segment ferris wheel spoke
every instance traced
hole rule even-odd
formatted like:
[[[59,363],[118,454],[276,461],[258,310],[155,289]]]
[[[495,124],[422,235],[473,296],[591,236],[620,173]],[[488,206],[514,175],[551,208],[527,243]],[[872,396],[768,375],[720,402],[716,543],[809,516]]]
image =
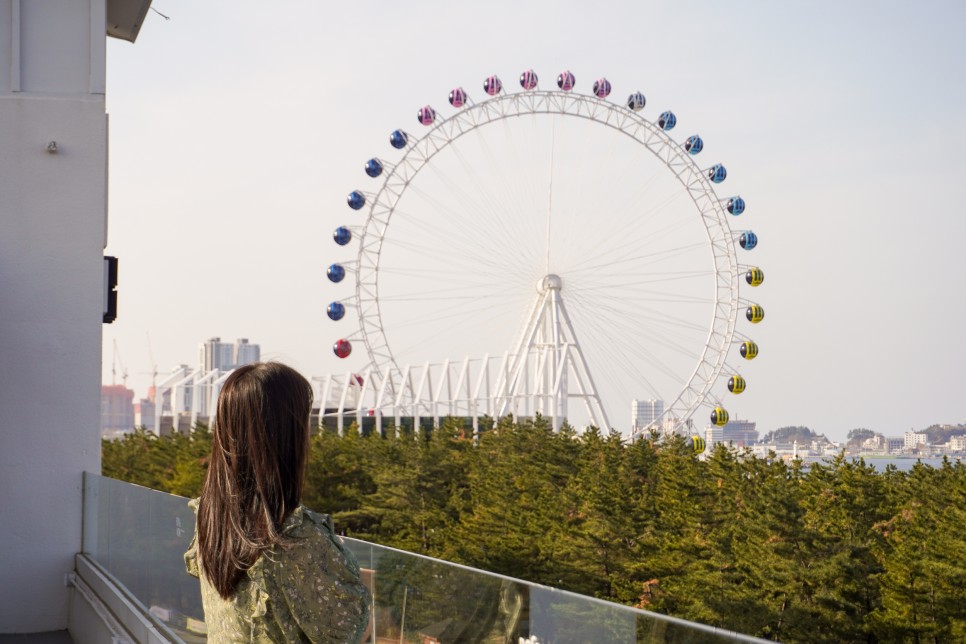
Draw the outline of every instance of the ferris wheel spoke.
[[[450,204],[442,201],[417,185],[413,185],[410,189],[427,202],[430,207],[425,210],[423,215],[414,209],[399,213],[411,218],[415,222],[421,222],[424,230],[451,230],[465,227],[486,229],[496,224],[502,228],[511,231],[518,227],[504,216],[505,208],[494,205],[493,199],[470,194],[463,191],[454,194],[454,203]],[[459,179],[441,178],[439,184],[452,192],[455,186],[466,182]],[[519,229],[518,233],[526,232]]]
[[[453,306],[441,309],[433,313],[432,320],[427,320],[426,316],[422,316],[406,319],[401,319],[394,325],[398,328],[405,328],[411,326],[438,326],[441,321],[445,321],[452,320],[456,318],[474,318],[478,315],[492,310],[489,306],[481,306],[476,302],[477,306]]]
[[[614,273],[606,274],[598,273],[593,276],[593,280],[588,279],[576,281],[567,289],[580,290],[600,290],[605,291],[612,290],[621,291],[640,286],[689,281],[701,281],[707,279],[714,274],[709,271],[701,271],[682,274],[650,274],[645,277],[628,281],[619,281],[623,278],[627,278],[626,273]]]
[[[633,331],[638,333],[645,332],[644,328],[666,328],[668,333],[689,339],[693,339],[694,335],[686,334],[685,331],[690,331],[702,333],[706,333],[707,329],[687,318],[671,314],[666,311],[643,306],[637,309],[629,316],[628,311],[609,306],[603,303],[595,303],[596,307],[603,312],[607,312],[616,317],[621,316],[635,321],[639,324],[629,323],[623,328],[628,331]],[[643,327],[642,322],[647,322],[650,327]],[[621,322],[612,322],[617,325]]]
[[[618,377],[618,381],[625,379],[644,382],[653,396],[660,397],[660,388],[655,386],[643,367],[649,364],[650,357],[646,353],[623,344],[613,349],[609,346],[602,349],[602,357],[605,353],[608,360],[595,361],[594,368],[601,369],[612,374],[619,369],[621,373]],[[600,324],[592,320],[584,320],[582,325],[599,333],[606,333],[608,329],[602,328]],[[658,370],[666,376],[673,378],[678,377],[672,371],[661,364]]]
[[[441,302],[437,301],[431,315],[397,315],[393,322],[401,326],[418,323],[428,327],[437,324],[440,319],[451,319],[456,316],[464,316],[470,318],[482,312],[489,311],[494,307],[491,303],[481,301],[477,298],[459,298]]]
[[[697,296],[692,296],[674,292],[651,289],[638,289],[632,293],[639,295],[640,300],[654,305],[660,305],[672,303],[677,304],[695,304],[706,305],[714,302],[707,297]],[[622,293],[624,297],[631,293],[628,289],[624,289]],[[614,296],[620,298],[620,294]]]
[[[510,258],[500,258],[505,252],[495,247],[490,253],[480,247],[474,248],[470,247],[469,243],[445,242],[441,239],[436,243],[431,239],[424,239],[420,242],[398,241],[387,245],[383,252],[390,254],[398,251],[401,257],[393,257],[388,263],[392,265],[398,264],[409,265],[413,259],[435,258],[442,261],[443,265],[453,265],[458,266],[469,263],[479,266],[483,272],[496,260],[500,263],[513,263]],[[516,262],[521,261],[519,257]]]
[[[486,208],[474,207],[470,213],[465,213],[461,204],[490,203],[484,195],[473,197],[461,197],[460,205],[450,207],[440,203],[419,212],[416,206],[398,209],[404,228],[415,227],[419,232],[419,236],[428,240],[439,239],[440,246],[473,257],[491,257],[496,254],[508,260],[521,253],[533,255],[526,246],[513,247],[492,238],[492,230],[496,225],[499,230],[509,231],[509,239],[526,239],[526,231],[518,224],[506,223],[503,209],[490,205]],[[412,189],[415,194],[422,194],[416,185]],[[451,185],[456,182],[447,182]]]
[[[682,218],[672,219],[661,228],[648,225],[663,213],[664,209],[672,203],[679,195],[675,195],[658,206],[642,213],[636,221],[636,225],[632,231],[622,231],[622,233],[631,232],[633,234],[622,234],[619,242],[615,243],[612,234],[602,235],[593,243],[582,243],[573,251],[574,255],[583,258],[576,266],[603,258],[619,256],[627,251],[653,245],[660,242],[664,235],[694,223]],[[624,206],[609,205],[605,208],[601,208],[601,212],[637,212]]]
[[[667,327],[667,334],[692,340],[694,335],[682,333],[687,329],[698,332],[705,332],[705,328],[688,319],[669,314],[665,311],[649,310],[645,306],[631,312],[625,309],[598,300],[584,306],[583,309],[610,314],[610,324],[620,327],[625,331],[632,334],[649,333],[648,328],[638,323],[646,320],[659,327]],[[687,354],[687,348],[680,345],[679,350]]]
[[[625,350],[629,352],[637,352],[642,355],[647,356],[649,361],[661,365],[664,373],[682,379],[684,375],[682,369],[674,370],[667,366],[657,355],[654,351],[643,349],[645,339],[649,346],[661,347],[691,361],[695,360],[700,356],[694,350],[671,339],[667,333],[663,334],[656,333],[654,328],[643,325],[638,325],[630,328],[614,327],[625,333],[631,334],[639,340],[636,342],[628,343]],[[694,338],[684,338],[693,343]]]
[[[669,366],[652,351],[637,347],[628,347],[624,346],[620,352],[614,352],[611,359],[624,367],[624,371],[628,374],[636,374],[639,379],[652,383],[655,376],[663,376],[667,382],[679,384],[686,380],[686,374]],[[662,388],[655,387],[651,385],[653,393],[656,393],[658,398],[663,397],[660,393]]]
[[[588,266],[577,269],[571,269],[575,272],[594,270],[602,268],[613,268],[622,265],[638,262],[646,262],[641,265],[651,265],[671,259],[683,253],[701,248],[701,244],[696,243],[689,245],[676,247],[638,255],[617,260],[610,261],[592,266]]]
[[[467,287],[472,287],[471,283],[457,287],[445,288],[437,288],[430,290],[403,292],[380,297],[380,301],[385,302],[411,301],[434,302],[447,302],[457,300],[485,300],[499,297],[502,289],[493,289],[493,284],[479,284],[477,289],[471,294],[467,294]]]
[[[495,309],[491,307],[479,307],[475,309],[467,309],[446,313],[438,313],[433,316],[433,330],[437,330],[441,322],[448,322],[454,320],[469,320],[473,323],[460,325],[459,331],[475,337],[483,336],[487,329],[492,328],[493,323],[501,318],[506,317],[508,311]],[[409,356],[414,349],[426,347],[433,344],[438,337],[438,333],[425,333],[421,338],[408,345],[403,345],[398,351],[399,356]],[[425,317],[418,317],[405,321],[400,321],[396,328],[403,329],[427,326]],[[470,333],[474,329],[478,329],[480,333]]]
[[[450,204],[434,197],[414,182],[410,187],[411,191],[426,200],[432,207],[418,213],[415,207],[400,212],[405,222],[419,227],[423,235],[434,238],[439,237],[445,243],[456,244],[458,239],[460,253],[479,256],[484,252],[499,252],[502,247],[496,244],[487,245],[483,244],[491,235],[485,233],[497,225],[499,229],[510,231],[515,236],[523,236],[525,232],[514,219],[505,217],[503,213],[507,212],[507,208],[499,203],[500,191],[472,194],[456,187],[465,184],[480,186],[480,182],[475,179],[467,181],[465,177],[449,177],[437,172],[440,187],[454,195],[454,203]]]
[[[697,291],[698,286],[705,284],[715,275],[707,270],[699,275],[665,275],[661,273],[646,273],[642,275],[628,275],[624,272],[604,273],[595,273],[582,277],[576,277],[568,282],[567,291],[609,293],[627,296],[646,296],[654,294],[675,293],[693,301],[714,302],[712,298],[707,297],[707,291]]]
[[[647,237],[637,238],[631,237],[609,251],[593,254],[589,253],[585,255],[583,260],[577,263],[572,270],[582,270],[593,269],[626,261],[636,261],[645,257],[658,256],[668,257],[689,249],[697,251],[705,248],[706,244],[694,243],[684,247],[666,248],[661,245],[667,235],[684,226],[686,222],[681,221],[672,223],[659,230],[649,231]],[[637,251],[650,248],[655,246],[659,247],[647,253],[641,254],[631,254]],[[586,266],[589,262],[600,261],[597,265]]]

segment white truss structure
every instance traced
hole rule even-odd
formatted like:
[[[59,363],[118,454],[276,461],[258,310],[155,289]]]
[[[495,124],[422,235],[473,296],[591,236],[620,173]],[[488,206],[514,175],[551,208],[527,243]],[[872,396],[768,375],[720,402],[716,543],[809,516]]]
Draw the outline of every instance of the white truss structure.
[[[363,389],[377,396],[368,410],[374,414],[399,416],[399,409],[411,409],[410,416],[430,415],[437,419],[439,405],[498,416],[523,407],[553,418],[555,428],[566,415],[570,398],[582,399],[595,424],[610,427],[564,304],[559,283],[553,288],[553,275],[547,275],[536,304],[515,348],[504,358],[509,361],[500,371],[504,379],[495,382],[491,394],[471,387],[468,373],[456,379],[455,391],[468,393],[444,398],[430,386],[432,369],[426,364],[417,378],[409,366],[397,364],[387,340],[380,313],[379,290],[380,255],[394,211],[417,174],[441,151],[469,132],[502,120],[540,114],[585,119],[616,130],[645,147],[668,168],[686,190],[705,228],[714,266],[714,309],[702,354],[676,398],[665,406],[664,425],[671,421],[678,431],[686,431],[687,419],[710,398],[711,390],[725,365],[727,351],[733,343],[740,301],[738,295],[739,268],[735,248],[736,233],[731,230],[722,202],[717,196],[706,170],[699,167],[685,149],[656,124],[622,106],[595,97],[570,92],[537,90],[495,96],[466,107],[446,119],[440,117],[422,138],[410,139],[401,159],[393,166],[387,164],[383,184],[368,202],[368,214],[364,227],[358,232],[359,250],[353,267],[356,277],[354,300],[360,319],[360,333],[352,338],[364,341],[370,362],[363,374]],[[434,380],[439,387],[451,382],[448,376]],[[362,405],[353,410],[361,415]]]
[[[397,431],[407,422],[418,428],[424,419],[437,426],[447,417],[470,419],[475,434],[480,430],[480,417],[496,419],[512,414],[516,418],[532,418],[539,414],[551,420],[558,431],[566,414],[550,415],[555,398],[542,385],[547,371],[540,371],[540,361],[547,367],[549,357],[538,358],[531,352],[518,356],[508,352],[503,355],[403,366],[398,375],[389,367],[379,372],[371,367],[359,373],[349,372],[312,378],[321,419],[333,418],[340,434],[354,421],[361,430],[366,419],[370,417],[374,431],[384,432],[392,425]],[[606,419],[595,392],[583,394],[572,391],[569,397],[593,401],[606,427]],[[563,346],[564,364],[578,360],[576,353],[566,357],[574,347]],[[516,381],[515,389],[506,385]]]
[[[174,429],[179,428],[179,418],[187,417],[189,427],[193,427],[200,419],[207,422],[214,417],[218,396],[224,383],[231,371],[216,370],[206,371],[200,368],[190,369],[184,364],[172,370],[155,388],[155,407],[154,432],[158,434],[162,432],[162,417],[171,417]]]
[[[503,401],[497,416],[504,416],[511,407],[511,402],[522,398],[526,401],[532,400],[534,406],[539,413],[552,419],[553,430],[557,432],[568,416],[568,402],[570,398],[579,398],[585,403],[591,424],[608,430],[610,426],[563,300],[561,291],[564,284],[559,276],[550,273],[537,284],[538,297],[525,325],[518,344],[512,353],[514,357],[505,375],[498,384],[498,395]],[[572,380],[574,389],[569,386]]]

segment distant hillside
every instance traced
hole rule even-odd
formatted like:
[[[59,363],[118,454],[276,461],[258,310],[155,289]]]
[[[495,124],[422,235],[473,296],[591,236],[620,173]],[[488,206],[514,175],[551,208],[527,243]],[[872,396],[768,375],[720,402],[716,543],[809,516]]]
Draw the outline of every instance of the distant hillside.
[[[934,424],[922,430],[916,430],[916,433],[926,434],[928,438],[928,442],[933,445],[947,443],[951,437],[963,435],[966,435],[966,424],[959,424],[955,425],[945,424]],[[863,441],[874,436],[884,437],[884,434],[863,428],[850,430],[848,434],[847,447],[852,448],[856,448],[860,447]]]
[[[966,435],[966,425],[961,424],[953,425],[944,425],[934,424],[927,428],[918,432],[927,434],[928,438],[928,442],[932,445],[943,444],[948,442],[951,437],[955,436]]]
[[[788,426],[776,429],[769,432],[761,439],[761,443],[792,443],[797,441],[800,444],[812,443],[816,442],[821,443],[831,443],[824,434],[819,434],[804,426]]]

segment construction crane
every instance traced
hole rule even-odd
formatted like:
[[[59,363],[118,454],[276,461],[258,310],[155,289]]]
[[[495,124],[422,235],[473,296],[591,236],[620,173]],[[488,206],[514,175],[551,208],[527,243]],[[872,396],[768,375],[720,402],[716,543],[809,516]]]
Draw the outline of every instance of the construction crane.
[[[151,388],[148,396],[154,403],[154,398],[156,394],[156,383],[158,372],[157,365],[154,356],[150,338],[150,334],[146,332],[147,341],[151,367],[151,371],[146,374],[151,376]]]
[[[112,386],[117,384],[116,383],[117,366],[120,365],[122,372],[122,383],[125,388],[127,387],[128,372],[123,363],[117,343],[116,338],[113,341],[112,368]]]

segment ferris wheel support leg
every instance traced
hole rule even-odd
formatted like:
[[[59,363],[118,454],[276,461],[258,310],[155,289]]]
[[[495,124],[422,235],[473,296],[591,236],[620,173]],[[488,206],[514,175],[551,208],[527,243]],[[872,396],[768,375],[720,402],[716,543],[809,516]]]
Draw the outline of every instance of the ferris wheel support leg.
[[[554,402],[555,396],[553,391],[548,385],[552,375],[552,368],[548,363],[553,363],[555,348],[545,346],[541,352],[536,370],[536,374],[533,382],[535,389],[534,397],[538,407],[537,412],[551,419],[553,430],[559,429],[558,420],[556,416]]]
[[[567,382],[566,377],[568,366],[570,366],[572,361],[570,354],[571,344],[565,343],[562,348],[562,353],[552,384],[552,388],[554,399],[555,421],[559,418],[567,418]],[[555,432],[560,430],[559,422],[555,427]]]
[[[551,360],[550,368],[547,374],[547,382],[548,386],[546,390],[550,396],[549,402],[551,406],[550,412],[553,419],[553,430],[556,434],[560,429],[561,421],[558,404],[561,394],[566,397],[566,390],[561,391],[559,386],[552,386],[552,380],[558,361],[562,362],[558,353],[566,348],[562,345],[562,338],[560,320],[560,308],[562,304],[559,291],[555,289],[549,290],[551,297],[550,321],[551,325],[552,339],[550,350]]]
[[[497,390],[499,396],[508,396],[513,402],[514,411],[518,410],[514,394],[518,388],[521,375],[523,374],[528,361],[529,348],[532,347],[546,308],[549,290],[538,298],[529,316],[520,340],[512,353],[513,358],[501,387]],[[506,411],[507,403],[503,403],[498,415],[503,416]],[[524,380],[527,375],[523,375]]]
[[[559,304],[561,318],[573,342],[573,351],[576,355],[576,360],[574,360],[575,372],[579,385],[585,390],[585,399],[589,415],[602,431],[607,432],[611,429],[608,420],[601,404],[599,395],[577,339],[570,319],[562,299]]]

